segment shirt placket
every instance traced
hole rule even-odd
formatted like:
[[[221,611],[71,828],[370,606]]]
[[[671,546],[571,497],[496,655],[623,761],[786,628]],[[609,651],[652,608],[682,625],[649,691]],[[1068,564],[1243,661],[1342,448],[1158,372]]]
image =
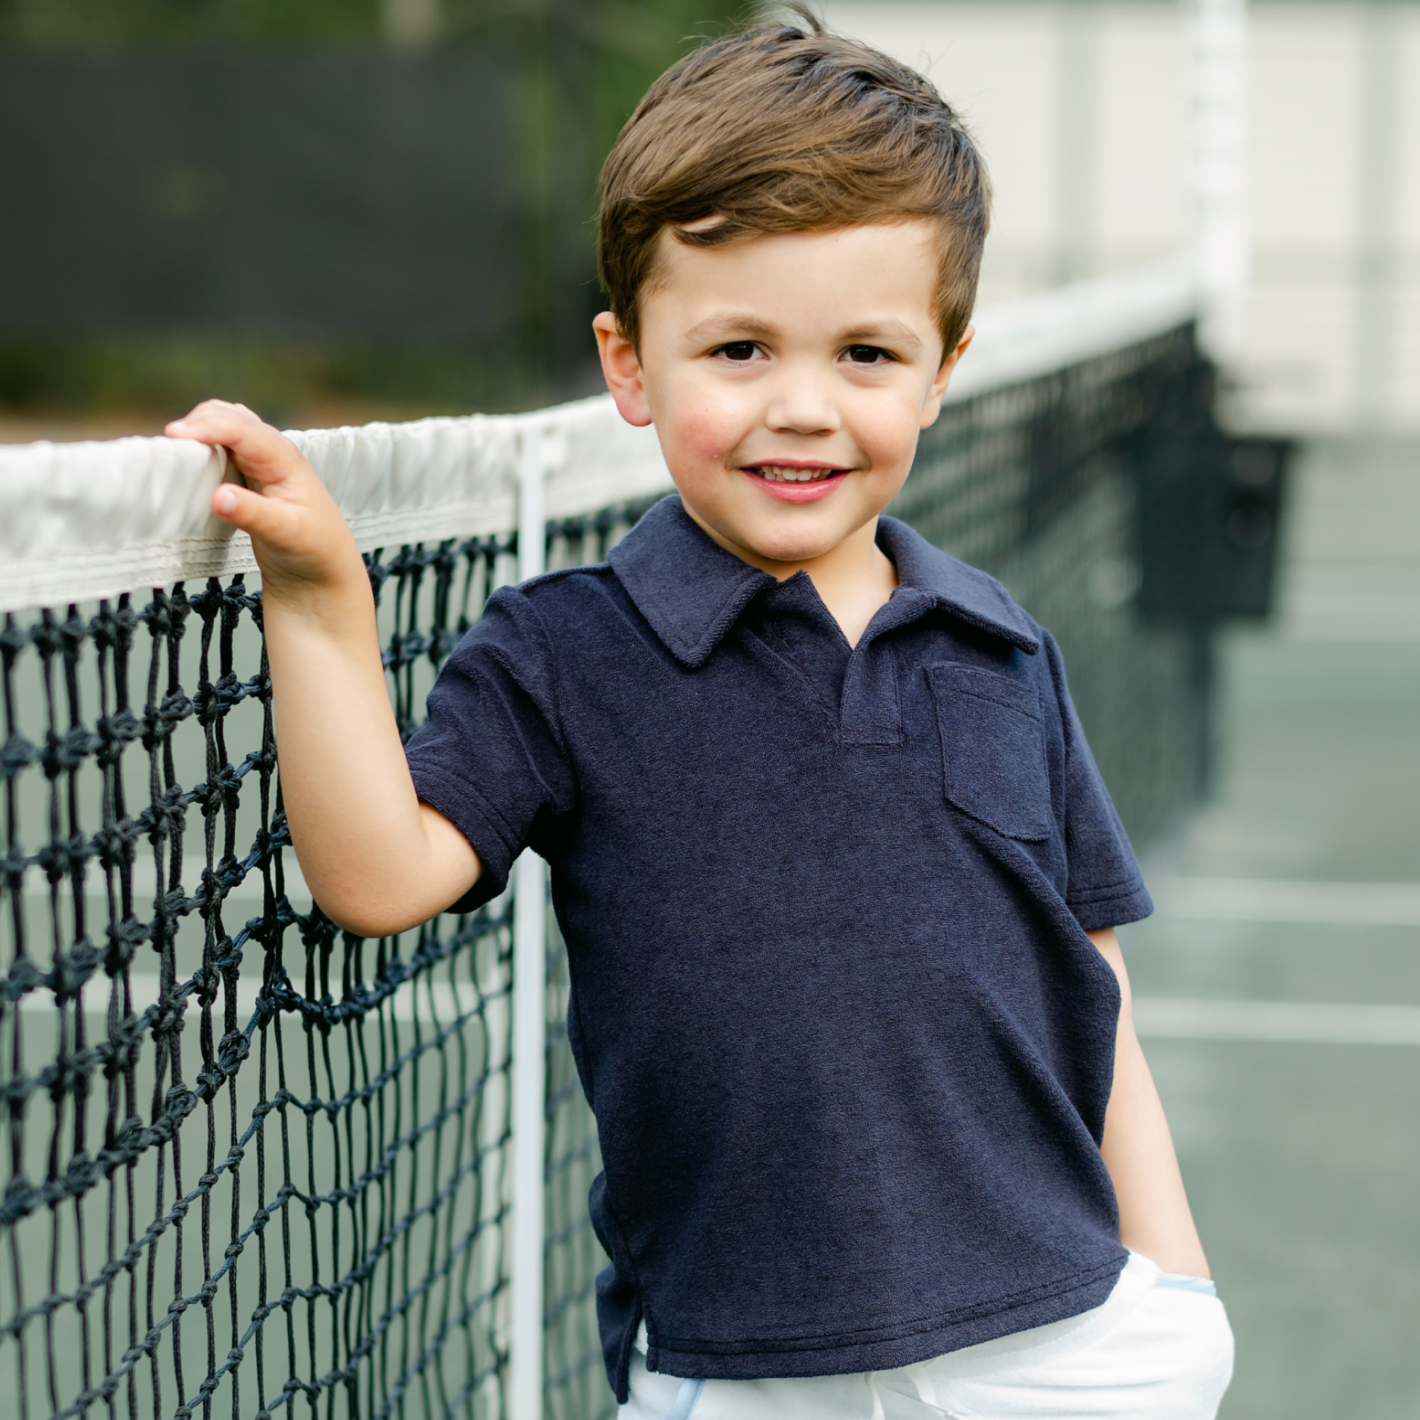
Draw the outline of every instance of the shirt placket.
[[[898,745],[903,739],[902,701],[897,652],[889,633],[923,615],[932,601],[912,588],[900,588],[877,613],[856,646],[850,649],[807,576],[800,574],[777,587],[768,602],[766,624],[774,643],[794,661],[831,707],[836,703],[839,739],[843,745]]]

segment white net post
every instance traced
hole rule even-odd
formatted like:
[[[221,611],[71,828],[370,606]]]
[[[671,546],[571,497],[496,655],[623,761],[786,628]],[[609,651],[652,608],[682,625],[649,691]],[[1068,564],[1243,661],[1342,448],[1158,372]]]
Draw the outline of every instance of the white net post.
[[[1200,338],[1207,352],[1217,361],[1228,364],[1240,356],[1245,333],[1246,306],[1250,272],[1250,242],[1248,218],[1248,0],[1183,0],[1188,47],[1188,123],[1195,245],[1203,302]]]
[[[544,862],[528,849],[517,860],[515,885],[512,1071],[512,1140],[511,1321],[508,1405],[511,1420],[541,1420],[543,1386],[546,990],[547,914]],[[519,578],[523,581],[544,571],[545,525],[543,501],[545,466],[542,432],[535,427],[525,431],[519,474]]]

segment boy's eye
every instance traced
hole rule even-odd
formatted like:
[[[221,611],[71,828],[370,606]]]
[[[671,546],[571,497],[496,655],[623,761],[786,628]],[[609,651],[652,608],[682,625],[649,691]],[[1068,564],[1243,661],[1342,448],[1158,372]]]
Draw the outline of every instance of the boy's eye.
[[[850,362],[866,365],[889,361],[892,357],[883,349],[868,345],[851,345],[845,353]]]
[[[736,341],[719,346],[714,353],[736,362],[746,362],[753,359],[758,349],[753,341]]]

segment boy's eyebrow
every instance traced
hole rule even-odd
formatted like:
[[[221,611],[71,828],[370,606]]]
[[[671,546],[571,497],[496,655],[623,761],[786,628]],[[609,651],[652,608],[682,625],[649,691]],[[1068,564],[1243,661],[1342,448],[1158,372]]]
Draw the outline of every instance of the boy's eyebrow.
[[[742,314],[732,313],[708,318],[686,331],[685,338],[691,340],[739,335],[772,338],[780,333],[778,328],[756,317]]]
[[[886,342],[915,351],[922,348],[923,343],[919,335],[906,323],[895,320],[888,320],[878,323],[872,323],[844,331],[839,338],[848,343]]]
[[[779,328],[754,316],[732,313],[708,318],[685,332],[685,339],[692,340],[738,337],[773,338],[781,334]],[[858,343],[886,342],[915,351],[922,348],[923,343],[919,335],[905,322],[890,319],[853,327],[839,333],[838,339],[847,344]]]

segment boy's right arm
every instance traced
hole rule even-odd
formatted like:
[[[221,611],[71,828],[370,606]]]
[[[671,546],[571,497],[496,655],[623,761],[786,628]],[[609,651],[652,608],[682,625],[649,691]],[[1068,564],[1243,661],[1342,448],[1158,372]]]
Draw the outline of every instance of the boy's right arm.
[[[283,800],[299,864],[317,903],[337,924],[363,936],[387,935],[420,924],[459,899],[481,875],[478,857],[460,830],[416,796],[386,688],[371,588],[359,551],[333,500],[296,447],[242,406],[209,400],[167,427],[169,435],[227,447],[248,487],[222,484],[212,497],[215,516],[250,534],[262,575],[263,621],[271,676]]]

